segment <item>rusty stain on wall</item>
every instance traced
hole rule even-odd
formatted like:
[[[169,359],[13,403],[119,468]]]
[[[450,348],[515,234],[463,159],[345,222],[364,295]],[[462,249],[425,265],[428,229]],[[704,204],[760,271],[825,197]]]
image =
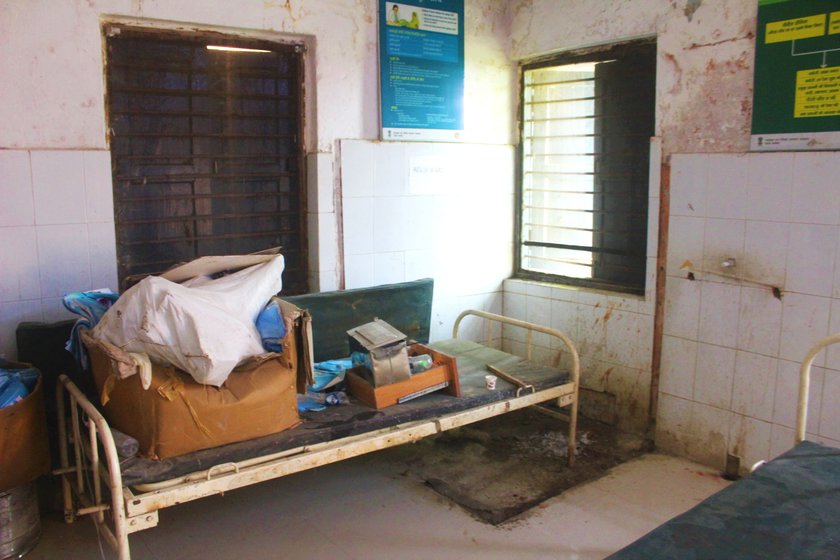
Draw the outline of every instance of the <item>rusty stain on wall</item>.
[[[702,68],[694,68],[682,77],[685,90],[690,93],[677,108],[669,102],[671,117],[668,123],[663,125],[663,142],[666,153],[693,152],[738,152],[748,148],[751,115],[745,108],[751,107],[752,95],[751,79],[753,59],[752,49],[745,48],[735,57],[718,58],[710,57]],[[681,92],[682,87],[671,89],[674,94]]]

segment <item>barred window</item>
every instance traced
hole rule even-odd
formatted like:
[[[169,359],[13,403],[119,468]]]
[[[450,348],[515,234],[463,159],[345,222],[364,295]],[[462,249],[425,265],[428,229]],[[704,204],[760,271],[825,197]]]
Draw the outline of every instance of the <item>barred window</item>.
[[[109,132],[112,166],[119,283],[124,287],[146,274],[160,272],[177,263],[208,255],[245,254],[280,246],[286,262],[283,279],[285,293],[307,292],[306,228],[302,176],[302,50],[295,46],[208,35],[123,28],[107,28],[107,81]]]
[[[618,45],[593,52],[564,55],[521,66],[521,142],[518,209],[517,277],[588,286],[630,293],[644,293],[646,263],[650,137],[654,136],[656,47],[654,42]]]

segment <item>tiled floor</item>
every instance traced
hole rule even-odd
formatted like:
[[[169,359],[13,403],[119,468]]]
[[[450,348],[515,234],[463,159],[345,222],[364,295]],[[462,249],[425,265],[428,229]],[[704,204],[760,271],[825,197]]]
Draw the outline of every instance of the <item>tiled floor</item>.
[[[473,519],[469,514],[415,480],[408,479],[374,454],[161,511],[159,527],[131,535],[132,559],[190,560],[233,559],[363,560],[384,559],[599,559],[627,544],[664,521],[685,510],[728,484],[710,469],[684,460],[654,453],[622,465],[600,480],[575,488],[502,526],[494,527]],[[115,558],[103,541],[102,554],[92,522],[84,519],[67,526],[54,514],[42,519],[43,536],[26,560]]]

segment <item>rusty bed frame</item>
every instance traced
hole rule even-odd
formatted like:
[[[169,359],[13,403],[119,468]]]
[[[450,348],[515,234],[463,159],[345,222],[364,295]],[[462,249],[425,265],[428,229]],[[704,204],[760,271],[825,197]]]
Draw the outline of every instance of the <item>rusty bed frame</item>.
[[[483,311],[468,310],[458,315],[453,330],[453,338],[457,339],[462,319],[471,315],[487,321],[485,345],[492,346],[494,323],[526,329],[526,359],[531,360],[533,332],[546,334],[557,338],[563,343],[557,353],[567,350],[572,360],[568,382],[526,394],[520,391],[513,397],[437,417],[407,422],[390,427],[261,456],[234,463],[224,463],[165,482],[131,487],[123,484],[119,459],[108,421],[67,376],[60,375],[57,392],[60,468],[53,472],[61,478],[65,522],[71,523],[81,516],[91,515],[98,531],[122,560],[130,560],[129,534],[157,526],[160,509],[303,471],[420,439],[505,413],[551,401],[568,410],[568,415],[541,407],[537,410],[568,420],[568,465],[572,466],[575,454],[580,370],[580,360],[574,344],[564,333],[551,328]]]

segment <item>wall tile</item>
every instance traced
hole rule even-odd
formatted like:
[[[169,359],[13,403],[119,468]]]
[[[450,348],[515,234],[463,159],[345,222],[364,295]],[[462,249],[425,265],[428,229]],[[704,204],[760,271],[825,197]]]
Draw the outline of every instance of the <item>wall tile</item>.
[[[391,253],[374,253],[374,283],[377,285],[401,282],[405,281],[405,261],[403,252],[395,252]]]
[[[818,435],[836,440],[840,440],[840,405],[838,402],[838,396],[840,396],[840,371],[830,370],[825,370],[820,411],[820,416],[818,430]]]
[[[334,158],[333,153],[318,152],[307,155],[307,208],[310,213],[331,213],[335,211],[334,174],[333,164]],[[360,188],[355,184],[353,187]]]
[[[504,299],[504,315],[521,320],[526,320],[527,314],[527,295],[516,293],[506,293]]]
[[[581,305],[578,310],[578,315],[579,319],[578,326],[578,349],[581,355],[593,360],[603,360],[605,355],[606,345],[606,325],[603,321],[607,310],[600,306]]]
[[[95,289],[102,288],[109,288],[114,291],[119,290],[117,267],[115,234],[114,223],[93,223],[87,224],[89,243],[91,284]]]
[[[769,458],[773,459],[785,452],[789,451],[793,447],[795,438],[795,433],[793,429],[777,424],[773,424],[771,430],[771,437]]]
[[[84,165],[86,217],[88,222],[114,222],[114,209],[110,151],[91,150],[82,152]]]
[[[639,305],[642,300],[640,298],[633,296],[609,295],[607,298],[607,305],[611,308],[616,310],[637,313],[639,312]]]
[[[555,286],[552,290],[552,299],[557,300],[571,302],[577,302],[579,298],[578,296],[579,292],[578,288],[572,287],[567,287]]]
[[[86,222],[86,203],[84,163],[84,151],[33,151],[31,154],[35,217],[36,224],[41,225],[68,224],[77,224]]]
[[[340,144],[341,156],[341,190],[343,198],[372,197],[374,193],[376,156],[375,144],[360,140],[342,140]]]
[[[655,440],[657,449],[683,456],[687,454],[688,444],[692,437],[690,434],[692,405],[691,401],[665,394],[660,393],[658,404]]]
[[[793,181],[793,162],[794,154],[788,153],[759,154],[754,153],[749,155],[749,172],[747,190],[747,218],[753,220],[763,220],[781,222],[786,222],[790,220],[791,197]]]
[[[663,343],[661,369],[660,390],[665,393],[690,400],[693,396],[693,389],[696,369],[697,351],[697,345],[696,341],[669,336],[664,336]]]
[[[344,198],[343,203],[343,224],[344,250],[346,255],[373,253],[374,211],[373,197],[360,197],[358,198]]]
[[[699,321],[698,340],[706,343],[734,348],[737,344],[738,334],[738,322],[740,310],[740,286],[705,281],[701,283],[701,300]]]
[[[0,190],[3,194],[3,201],[0,205],[0,227],[34,225],[34,206],[30,159],[29,151],[19,150],[0,150]]]
[[[770,454],[772,425],[771,423],[732,413],[729,436],[729,452],[741,458],[741,473],[748,473],[753,465],[760,461],[769,459]]]
[[[669,230],[669,243],[667,259],[667,275],[685,277],[687,272],[681,268],[686,261],[693,263],[694,267],[702,267],[705,229],[705,218],[695,217],[671,216]]]
[[[706,197],[706,216],[712,218],[744,219],[746,215],[746,210],[748,175],[747,156],[742,154],[715,154],[708,157],[708,173]]]
[[[345,285],[346,289],[366,287],[375,285],[374,274],[374,254],[364,254],[362,255],[345,255],[344,269]]]
[[[742,415],[766,421],[772,421],[774,404],[777,369],[777,360],[771,357],[745,352],[737,352],[736,356],[732,398],[732,410]]]
[[[509,278],[504,280],[504,289],[505,293],[514,293],[518,294],[527,295],[528,281],[513,278]]]
[[[374,197],[400,197],[408,194],[408,169],[407,150],[412,149],[401,143],[382,143],[377,146],[374,188]]]
[[[385,197],[373,199],[373,244],[375,253],[381,253],[398,251],[407,249],[407,231],[404,226],[409,220],[410,211],[407,197]]]
[[[822,436],[817,436],[816,441],[822,445],[836,449],[840,449],[840,440],[836,440]]]
[[[828,297],[832,295],[835,258],[837,253],[838,235],[837,227],[808,224],[791,224],[789,245],[788,245],[785,289],[794,292]]]
[[[434,218],[436,214],[436,201],[434,197],[428,196],[407,197],[404,202],[405,220],[402,226],[404,233],[404,250],[433,249],[436,235],[429,229],[437,227]],[[488,237],[485,247],[496,244]]]
[[[0,265],[3,271],[0,275],[0,301],[6,302],[36,299],[41,297],[38,254],[36,229],[33,225],[26,227],[0,227]]]
[[[645,316],[635,313],[620,311],[612,309],[610,314],[605,314],[606,332],[606,345],[604,357],[608,361],[637,370],[650,370],[651,364],[653,322],[652,317]]]
[[[68,225],[40,226],[36,231],[37,237],[42,298],[63,297],[65,293],[91,289],[89,241],[86,224],[72,224]]]
[[[743,254],[746,236],[746,222],[742,220],[708,219],[705,224],[702,268],[715,273],[715,281],[730,282],[737,282],[726,277],[732,274],[737,274],[737,270],[725,269],[720,264],[727,259],[734,258],[738,262],[743,260]]]
[[[737,263],[736,275],[747,280],[751,280],[773,285],[780,287],[784,287],[786,275],[786,258],[791,224],[783,223],[759,221],[747,221],[746,226],[746,232],[744,254],[743,259]]]
[[[702,154],[673,154],[671,158],[670,207],[670,215],[675,216],[706,216],[706,201],[708,170],[708,155]]]
[[[825,357],[825,367],[832,370],[840,371],[840,344],[834,344],[824,349]],[[840,300],[834,299],[831,303],[829,334],[840,333]],[[838,393],[838,399],[840,402],[840,393]]]
[[[329,269],[333,269],[338,266],[338,245],[339,243],[336,220],[336,215],[328,213],[314,215],[308,214],[309,224],[317,224],[317,256],[316,260],[318,268],[322,270]]]
[[[800,363],[781,360],[778,363],[773,415],[773,422],[794,430],[796,425],[797,407],[799,391]],[[823,387],[824,372],[822,368],[812,367],[810,383],[806,431],[816,433],[819,427],[821,403],[821,395]]]
[[[526,302],[526,321],[539,325],[551,325],[552,321],[551,312],[552,308],[550,300],[542,297],[528,295]],[[551,346],[551,336],[546,334],[534,332],[532,335],[532,342],[537,345],[547,347]],[[551,293],[549,288],[548,293]]]
[[[660,198],[649,198],[647,234],[647,240],[646,257],[656,257],[658,253],[659,228],[660,218],[659,220]]]
[[[840,198],[830,186],[834,184],[840,173],[840,162],[834,152],[802,152],[794,154],[793,178],[791,206],[791,221],[802,223],[837,225],[840,220]]]
[[[654,316],[655,312],[657,285],[658,265],[657,258],[648,257],[646,261],[646,269],[645,292],[643,297],[638,300],[638,312],[642,314]]]
[[[696,371],[694,381],[694,400],[701,403],[728,410],[731,404],[731,400],[735,363],[735,357],[736,351],[731,349],[702,343],[698,345]]]
[[[737,344],[739,349],[769,356],[777,356],[779,351],[783,302],[774,297],[770,289],[745,286],[741,289],[740,311]]]
[[[648,192],[648,196],[654,198],[659,198],[661,191],[662,150],[662,141],[661,137],[652,137],[650,141],[650,164],[648,181],[649,187]]]
[[[779,357],[786,360],[801,362],[813,344],[828,334],[828,328],[831,302],[828,298],[792,293],[785,293],[783,297],[782,332]],[[816,357],[814,364],[820,366],[824,365],[826,354],[822,353]]]
[[[550,299],[552,292],[552,286],[549,284],[537,282],[527,282],[527,295],[545,299]]]
[[[321,271],[315,271],[314,283],[311,289],[324,292],[339,290],[338,276],[335,270],[323,270]]]
[[[703,464],[722,469],[725,463],[728,439],[730,417],[731,413],[725,410],[695,402],[691,406],[691,423],[689,431],[688,450],[688,456]]]
[[[434,278],[436,275],[436,256],[434,251],[428,250],[417,250],[413,251],[405,251],[404,255],[405,265],[405,277],[407,281],[425,278]]]
[[[564,333],[570,338],[573,344],[577,344],[578,336],[578,328],[577,307],[574,303],[563,301],[552,300],[550,303],[551,313],[551,327]],[[565,345],[554,337],[552,337],[553,341],[552,347],[556,349],[565,348]]]
[[[49,298],[41,300],[43,316],[43,320],[46,322],[56,322],[71,319],[78,319],[79,316],[67,310],[63,304],[63,298]]]
[[[17,356],[16,343],[16,329],[19,323],[26,321],[43,321],[43,314],[40,300],[30,300],[28,301],[21,301],[0,303],[0,347],[0,356],[12,361],[16,360]]]

